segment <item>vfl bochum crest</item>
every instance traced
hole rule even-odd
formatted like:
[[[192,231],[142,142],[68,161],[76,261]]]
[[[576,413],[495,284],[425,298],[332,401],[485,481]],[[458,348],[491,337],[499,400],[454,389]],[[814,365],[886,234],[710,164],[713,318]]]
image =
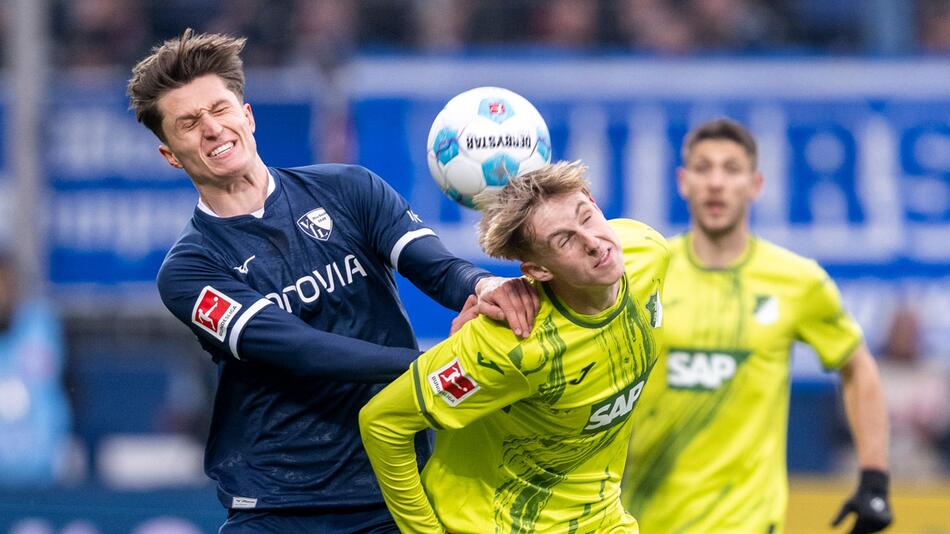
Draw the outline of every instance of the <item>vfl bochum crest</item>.
[[[331,233],[333,224],[332,220],[324,208],[317,208],[307,213],[298,219],[297,224],[305,234],[319,241],[327,241]]]

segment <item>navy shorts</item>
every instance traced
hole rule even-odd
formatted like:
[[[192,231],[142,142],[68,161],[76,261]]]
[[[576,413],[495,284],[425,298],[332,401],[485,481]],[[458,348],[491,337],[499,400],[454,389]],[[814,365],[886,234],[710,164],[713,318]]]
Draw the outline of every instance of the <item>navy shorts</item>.
[[[286,534],[302,533],[313,534],[398,534],[399,531],[386,507],[382,506],[378,508],[364,509],[357,511],[340,511],[336,512],[301,510],[229,510],[227,521],[219,528],[219,534],[254,534],[263,533]]]

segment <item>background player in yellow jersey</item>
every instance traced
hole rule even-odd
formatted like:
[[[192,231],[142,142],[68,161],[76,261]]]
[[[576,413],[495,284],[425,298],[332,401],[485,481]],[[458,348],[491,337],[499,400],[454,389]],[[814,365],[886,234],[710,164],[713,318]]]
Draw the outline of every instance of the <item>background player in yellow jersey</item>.
[[[887,421],[876,363],[863,344],[860,328],[844,310],[836,286],[817,263],[754,236],[749,231],[749,207],[762,189],[755,140],[744,127],[724,118],[701,125],[687,136],[683,149],[683,166],[678,172],[678,187],[691,215],[690,232],[670,240],[672,256],[664,298],[666,351],[660,358],[640,401],[624,486],[624,503],[648,533],[767,533],[784,531],[787,494],[786,451],[791,345],[798,339],[814,347],[826,369],[840,371],[846,409],[862,469],[859,487],[834,520],[836,525],[851,511],[857,515],[852,532],[875,532],[892,521],[888,502]]]
[[[655,332],[662,320],[660,297],[669,257],[665,240],[648,226],[632,220],[607,221],[590,196],[583,165],[576,162],[550,165],[511,181],[502,191],[478,200],[486,205],[479,229],[481,247],[491,256],[521,260],[521,271],[535,282],[541,303],[529,338],[518,340],[506,326],[481,316],[465,324],[462,329],[418,358],[407,372],[370,401],[359,415],[364,443],[390,509],[404,532],[494,532],[637,533],[637,523],[620,505],[620,481],[630,437],[630,416],[659,352]],[[420,477],[412,445],[413,435],[428,426],[437,429],[435,450]]]

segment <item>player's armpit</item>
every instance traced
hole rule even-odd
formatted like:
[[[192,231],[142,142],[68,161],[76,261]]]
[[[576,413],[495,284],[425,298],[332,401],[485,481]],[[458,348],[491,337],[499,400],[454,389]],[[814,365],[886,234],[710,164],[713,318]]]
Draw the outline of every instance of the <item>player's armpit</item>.
[[[426,421],[418,413],[412,397],[413,393],[410,376],[407,372],[376,395],[360,412],[359,420],[362,439],[387,505],[402,532],[439,533],[445,532],[426,496],[417,466],[413,439],[415,434],[427,426]]]

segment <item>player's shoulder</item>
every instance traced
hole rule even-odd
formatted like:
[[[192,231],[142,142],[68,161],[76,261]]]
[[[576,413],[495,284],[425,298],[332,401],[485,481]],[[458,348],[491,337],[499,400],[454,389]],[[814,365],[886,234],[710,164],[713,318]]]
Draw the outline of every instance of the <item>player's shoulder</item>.
[[[212,237],[204,234],[191,220],[179,237],[166,254],[158,271],[157,280],[160,291],[170,284],[177,284],[182,276],[189,276],[188,272],[203,271],[216,264],[220,261],[220,255],[217,251],[218,245]]]
[[[636,273],[638,277],[646,276],[651,279],[665,276],[670,260],[671,249],[665,238],[658,232],[647,224],[631,219],[614,219],[609,222],[617,234],[621,244],[625,268],[629,274]]]
[[[665,255],[669,255],[669,245],[667,241],[660,233],[650,226],[640,221],[626,218],[620,218],[616,219],[612,219],[608,222],[617,234],[625,250],[654,250]]]
[[[799,281],[804,286],[810,286],[824,281],[828,276],[825,270],[813,259],[799,254],[791,250],[759,237],[754,237],[752,243],[754,247],[751,268],[756,269],[763,269],[768,271],[775,277],[785,277]]]
[[[541,339],[552,335],[551,329],[556,327],[550,319],[555,308],[545,292],[538,283],[538,292],[541,302],[530,335],[523,339],[516,336],[508,325],[481,315],[465,324],[455,335],[460,336],[462,345],[471,349],[479,349],[479,357],[496,361],[504,362],[504,366],[512,366],[524,375],[538,371],[547,361],[547,350]]]
[[[355,183],[368,182],[376,176],[368,169],[359,165],[335,163],[322,163],[303,166],[283,168],[273,168],[281,177],[288,178],[291,182],[308,183],[319,183],[323,185],[337,183],[341,185],[349,185]]]

